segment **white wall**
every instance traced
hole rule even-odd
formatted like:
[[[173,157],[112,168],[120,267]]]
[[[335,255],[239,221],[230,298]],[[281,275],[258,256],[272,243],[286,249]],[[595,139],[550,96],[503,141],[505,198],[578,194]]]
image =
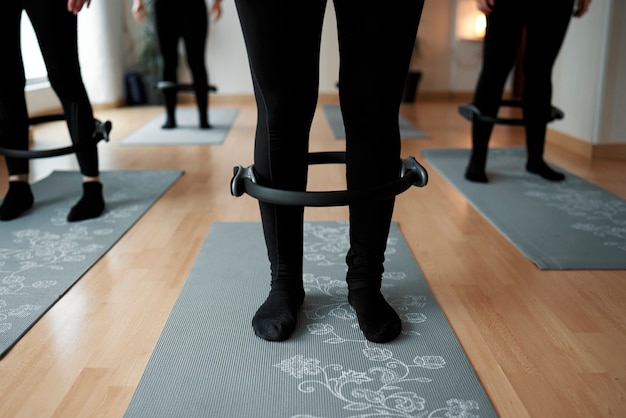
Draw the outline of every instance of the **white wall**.
[[[610,24],[611,36],[608,45],[608,56],[604,87],[604,98],[601,102],[602,107],[600,113],[597,141],[609,143],[626,143],[626,99],[626,2],[617,0],[612,2],[611,20]]]
[[[212,84],[218,86],[218,92],[225,94],[252,94],[252,85],[243,36],[240,27],[234,1],[230,0],[222,0],[222,7],[223,11],[222,18],[216,22],[210,22],[210,29],[207,47],[207,67]]]
[[[91,100],[95,104],[120,102],[124,96],[123,87],[123,81],[124,61],[121,46],[124,42],[122,28],[122,22],[119,17],[122,12],[122,4],[118,1],[95,0],[91,3],[90,7],[81,11],[78,20],[78,47],[83,79]]]
[[[450,63],[450,90],[454,92],[473,92],[480,70],[482,62],[483,41],[474,33],[474,25],[476,20],[479,16],[484,18],[484,15],[477,9],[475,0],[456,0],[452,5],[451,11],[453,18],[451,22],[451,27],[453,31],[450,41],[452,46],[451,50]]]
[[[78,16],[78,48],[83,80],[89,96],[93,104],[103,104],[120,103],[124,97],[124,90],[123,77],[125,65],[122,46],[124,42],[123,27],[121,18],[121,2],[98,0],[92,2],[90,7],[83,9]],[[30,115],[43,113],[58,109],[61,105],[48,83],[26,89],[25,94]]]
[[[451,79],[451,68],[454,53],[453,46],[454,28],[452,24],[454,17],[454,0],[439,0],[437,1],[426,1],[424,7],[417,35],[420,49],[419,67],[423,73],[419,88],[419,92],[448,92],[453,83]]]
[[[565,112],[565,119],[552,124],[551,128],[566,134],[594,144],[602,142],[597,133],[601,109],[599,105],[603,99],[603,86],[607,60],[607,40],[612,0],[600,0],[592,3],[588,13],[581,18],[572,20],[553,72],[553,104]]]

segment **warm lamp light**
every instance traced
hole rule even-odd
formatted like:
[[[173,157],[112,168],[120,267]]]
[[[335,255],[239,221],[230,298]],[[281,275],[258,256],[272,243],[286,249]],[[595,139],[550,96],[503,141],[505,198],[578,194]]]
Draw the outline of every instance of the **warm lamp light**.
[[[457,4],[455,21],[456,29],[456,38],[460,40],[471,41],[481,41],[485,37],[487,22],[485,15],[481,11],[477,9],[475,0],[456,0]]]
[[[474,23],[474,34],[476,38],[484,38],[486,31],[486,18],[484,14],[480,14],[476,16]]]

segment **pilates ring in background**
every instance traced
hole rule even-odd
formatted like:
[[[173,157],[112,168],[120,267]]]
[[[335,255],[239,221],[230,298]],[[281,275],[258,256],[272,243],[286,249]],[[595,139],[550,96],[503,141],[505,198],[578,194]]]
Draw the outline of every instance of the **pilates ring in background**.
[[[158,81],[157,84],[157,89],[162,90],[174,90],[177,92],[195,92],[193,84],[183,84],[167,81]],[[217,87],[212,85],[207,85],[207,92],[213,93],[217,92]]]
[[[20,150],[4,148],[0,147],[0,153],[6,157],[32,159],[54,157],[75,153],[81,144],[61,148],[40,150]],[[95,143],[103,140],[109,142],[109,134],[113,126],[110,121],[101,122],[95,118],[95,129],[92,137]],[[65,120],[65,114],[52,114],[29,118],[29,126],[55,121],[61,121]]]
[[[524,120],[521,118],[509,118],[491,117],[481,114],[480,110],[473,104],[460,105],[458,109],[459,113],[467,120],[472,121],[476,119],[484,122],[503,125],[520,126],[524,125]],[[551,122],[555,120],[559,120],[564,118],[564,112],[553,106],[551,108],[551,114],[548,122]],[[501,102],[501,106],[516,107],[522,107],[523,102],[518,100],[505,100]]]
[[[238,166],[234,167],[234,175],[231,181],[231,195],[238,197],[246,193],[252,197],[264,202],[282,205],[319,207],[336,206],[343,206],[364,201],[381,200],[393,197],[405,191],[412,186],[423,187],[428,183],[428,174],[425,168],[418,163],[415,158],[409,157],[402,160],[400,178],[380,186],[365,190],[346,190],[321,192],[291,191],[269,188],[258,184],[255,175],[253,166],[246,167]],[[346,162],[345,152],[318,152],[309,154],[308,165],[321,164],[341,164]]]

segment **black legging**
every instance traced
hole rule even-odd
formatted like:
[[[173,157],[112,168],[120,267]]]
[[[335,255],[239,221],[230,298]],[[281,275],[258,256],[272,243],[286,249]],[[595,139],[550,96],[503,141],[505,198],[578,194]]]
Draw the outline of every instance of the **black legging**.
[[[162,77],[164,81],[177,82],[178,52],[178,45],[180,38],[184,40],[187,60],[192,77],[197,106],[201,117],[205,117],[208,105],[208,77],[205,62],[205,49],[208,30],[208,20],[206,4],[204,0],[156,0],[154,5],[155,25],[159,50],[162,61]],[[176,104],[176,90],[166,90],[164,93],[168,115],[173,116]]]
[[[289,0],[236,0],[248,52],[258,109],[254,165],[260,183],[274,188],[303,191],[306,187],[309,132],[317,102],[321,32],[326,0],[293,1]],[[398,178],[400,166],[400,140],[398,117],[403,87],[423,4],[421,0],[392,0],[383,4],[377,1],[334,0],[338,26],[340,56],[339,95],[346,132],[347,184],[349,190],[367,189]],[[351,246],[347,258],[348,267],[347,280],[350,288],[379,287],[383,269],[384,253],[395,199],[350,205]],[[302,236],[303,208],[259,203],[272,274],[272,289],[301,287],[302,267]]]
[[[477,84],[473,104],[485,115],[493,117],[497,114],[506,80],[513,66],[524,28],[526,28],[526,45],[523,68],[524,83],[523,92],[523,110],[529,161],[542,161],[547,124],[551,113],[552,85],[551,79],[553,66],[564,39],[574,6],[574,0],[552,0],[540,3],[523,0],[509,0],[507,1],[496,1],[493,11],[487,18],[487,27],[484,45],[483,65]],[[493,128],[493,124],[475,120],[472,131],[474,153],[480,156],[486,156],[490,136]]]
[[[2,59],[0,66],[0,144],[9,149],[28,150],[28,140],[29,118],[24,94],[25,80],[21,51],[20,31],[22,11],[26,11],[35,30],[46,66],[50,83],[61,102],[73,144],[81,147],[76,153],[81,172],[84,176],[95,177],[99,175],[97,144],[92,138],[95,128],[95,122],[91,105],[82,80],[77,51],[77,23],[76,16],[67,11],[67,0],[17,0],[0,2],[0,55]],[[29,161],[26,159],[5,158],[9,175],[29,174]]]

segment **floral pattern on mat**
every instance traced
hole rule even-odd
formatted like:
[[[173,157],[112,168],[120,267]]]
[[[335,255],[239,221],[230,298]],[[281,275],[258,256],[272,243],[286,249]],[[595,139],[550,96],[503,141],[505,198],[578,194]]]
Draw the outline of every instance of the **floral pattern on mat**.
[[[121,219],[129,218],[142,208],[134,205],[117,210],[110,211],[100,218],[75,224],[66,222],[66,211],[60,210],[51,218],[48,229],[24,229],[12,232],[11,248],[0,248],[0,333],[6,332],[12,329],[16,321],[24,320],[33,315],[40,315],[42,310],[48,303],[28,303],[44,294],[60,295],[66,287],[64,283],[60,284],[58,280],[47,279],[45,271],[52,272],[62,272],[67,265],[93,264],[87,259],[90,255],[104,253],[106,246],[98,244],[98,237],[111,235],[115,231],[110,227]]]
[[[533,175],[523,173],[523,179],[522,183],[525,190],[524,195],[532,199],[540,200],[546,206],[561,211],[566,218],[574,218],[571,229],[588,233],[596,237],[605,238],[604,246],[613,247],[626,252],[626,202],[619,197],[612,198],[602,189],[585,187],[586,181],[571,175],[566,177],[567,181],[552,183]],[[511,148],[489,150],[492,155],[508,163],[498,170],[512,177],[518,175],[519,169],[520,149]]]
[[[600,191],[579,190],[566,184],[549,185],[544,183],[525,184],[530,189],[524,195],[543,201],[547,206],[563,211],[566,215],[580,220],[580,222],[574,222],[570,228],[589,233],[597,237],[605,237],[604,245],[614,247],[626,252],[626,203],[618,199],[608,200],[602,197]]]
[[[310,335],[322,339],[323,344],[336,345],[349,344],[359,346],[362,357],[370,366],[366,369],[353,370],[349,365],[328,362],[298,353],[273,365],[283,372],[300,381],[297,385],[298,391],[307,396],[314,396],[321,391],[331,395],[343,404],[343,408],[352,418],[379,417],[478,417],[479,403],[474,400],[448,399],[445,405],[430,405],[427,399],[415,388],[433,382],[433,371],[446,368],[446,359],[435,353],[420,353],[407,359],[400,358],[386,345],[372,343],[366,340],[360,332],[355,312],[347,301],[347,287],[345,282],[331,277],[304,274],[304,284],[307,296],[304,307],[304,313],[307,319],[306,329]],[[338,222],[336,227],[309,223],[305,223],[304,263],[313,263],[318,266],[345,265],[344,257],[349,247],[348,222]],[[422,338],[418,327],[429,319],[421,310],[429,303],[425,295],[409,295],[387,298],[403,320],[403,338]],[[383,283],[383,293],[408,277],[403,271],[384,272]],[[393,257],[398,238],[390,236],[387,244],[386,259]],[[314,415],[300,414],[291,418],[321,418]],[[322,301],[324,303],[310,303],[311,299]],[[432,371],[427,376],[423,374],[425,370]]]

